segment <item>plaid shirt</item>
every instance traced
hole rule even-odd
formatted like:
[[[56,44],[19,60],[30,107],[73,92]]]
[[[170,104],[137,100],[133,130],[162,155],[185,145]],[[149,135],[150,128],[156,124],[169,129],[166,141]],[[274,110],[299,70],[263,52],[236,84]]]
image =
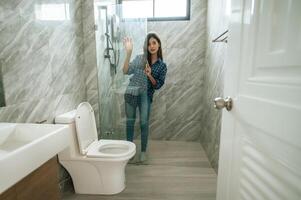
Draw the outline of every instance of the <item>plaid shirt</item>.
[[[159,89],[164,85],[166,73],[167,73],[167,68],[165,63],[160,59],[157,60],[151,67],[152,72],[151,73],[155,80],[156,80],[156,84],[154,87],[152,84],[150,80],[149,80],[144,72],[144,67],[145,69],[146,62],[142,55],[137,55],[134,60],[129,64],[128,75],[132,75],[131,79],[130,77],[130,82],[126,90],[125,95],[125,101],[133,105],[137,105],[139,101],[139,95],[147,91],[147,95],[149,96],[151,101],[152,101],[153,95],[155,90]]]

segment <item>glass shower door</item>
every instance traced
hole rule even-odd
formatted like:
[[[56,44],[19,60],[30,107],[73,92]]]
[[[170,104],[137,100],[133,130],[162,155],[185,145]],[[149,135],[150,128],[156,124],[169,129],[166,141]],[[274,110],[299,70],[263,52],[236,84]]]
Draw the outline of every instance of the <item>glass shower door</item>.
[[[131,59],[137,55],[143,53],[143,46],[145,37],[147,33],[147,20],[144,18],[132,18],[128,19],[122,18],[122,9],[121,5],[106,5],[97,3],[99,4],[95,4],[95,19],[97,27],[96,34],[97,58],[98,87],[99,105],[99,122],[98,133],[101,138],[106,139],[126,139],[125,127],[126,117],[125,119],[124,97],[124,93],[129,82],[129,75],[124,75],[122,69],[126,54],[123,45],[123,38],[127,36],[132,38],[134,46]]]

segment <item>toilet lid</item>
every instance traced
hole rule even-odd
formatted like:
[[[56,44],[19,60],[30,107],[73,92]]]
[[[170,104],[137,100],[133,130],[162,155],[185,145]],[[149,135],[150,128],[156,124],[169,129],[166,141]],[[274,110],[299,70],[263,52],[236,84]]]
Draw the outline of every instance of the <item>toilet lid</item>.
[[[79,146],[80,153],[84,155],[87,153],[87,149],[91,143],[98,140],[97,136],[97,132],[93,108],[91,106],[88,102],[83,102],[77,107],[75,119],[76,123],[76,130]]]

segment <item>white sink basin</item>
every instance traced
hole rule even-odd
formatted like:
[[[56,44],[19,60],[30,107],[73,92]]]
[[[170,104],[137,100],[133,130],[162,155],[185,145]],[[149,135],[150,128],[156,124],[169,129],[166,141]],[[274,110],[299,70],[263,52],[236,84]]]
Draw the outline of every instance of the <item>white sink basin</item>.
[[[0,193],[4,192],[7,189],[36,169],[48,160],[57,154],[68,146],[68,133],[69,131],[68,126],[64,125],[50,124],[44,124],[0,123]]]

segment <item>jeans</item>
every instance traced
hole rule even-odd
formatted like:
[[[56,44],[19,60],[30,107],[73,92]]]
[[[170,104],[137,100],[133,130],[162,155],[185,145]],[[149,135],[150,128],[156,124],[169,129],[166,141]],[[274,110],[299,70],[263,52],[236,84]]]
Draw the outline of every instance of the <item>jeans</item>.
[[[149,128],[149,118],[151,105],[151,101],[149,96],[148,96],[146,92],[145,92],[139,95],[139,103],[135,106],[130,104],[126,102],[125,104],[126,122],[126,127],[127,141],[133,141],[134,133],[134,129],[136,117],[136,110],[138,106],[140,119],[141,137],[141,150],[142,152],[146,152],[148,138]]]

